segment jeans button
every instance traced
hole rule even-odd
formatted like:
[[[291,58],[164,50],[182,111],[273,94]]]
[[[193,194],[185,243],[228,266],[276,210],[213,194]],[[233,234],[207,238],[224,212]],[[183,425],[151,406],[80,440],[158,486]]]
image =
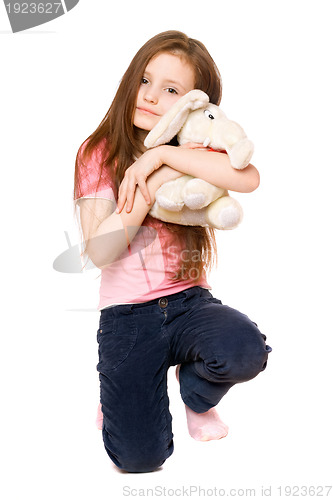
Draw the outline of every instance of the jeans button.
[[[159,299],[158,303],[160,307],[164,308],[168,305],[168,301],[167,298],[163,297],[164,298]]]

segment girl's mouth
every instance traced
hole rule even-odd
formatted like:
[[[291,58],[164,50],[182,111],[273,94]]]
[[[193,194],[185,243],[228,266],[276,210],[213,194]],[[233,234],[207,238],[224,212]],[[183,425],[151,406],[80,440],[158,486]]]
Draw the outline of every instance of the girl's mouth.
[[[136,109],[143,113],[149,115],[158,116],[157,114],[145,108],[136,107],[138,108]]]

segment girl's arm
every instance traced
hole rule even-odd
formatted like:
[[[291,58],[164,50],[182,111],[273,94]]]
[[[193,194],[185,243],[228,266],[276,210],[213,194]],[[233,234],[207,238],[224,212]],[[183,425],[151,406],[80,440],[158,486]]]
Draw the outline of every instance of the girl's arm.
[[[101,269],[109,265],[120,256],[134,238],[147,214],[155,201],[155,194],[157,190],[163,182],[174,179],[181,176],[182,174],[167,166],[163,166],[157,171],[150,175],[147,184],[151,201],[148,205],[139,188],[136,189],[134,197],[133,210],[129,213],[125,212],[119,213],[113,212],[114,207],[111,201],[102,199],[83,199],[79,201],[81,226],[86,246],[86,253],[94,264]]]
[[[233,191],[246,193],[254,191],[259,185],[260,179],[259,172],[254,166],[250,164],[243,170],[237,170],[231,166],[229,158],[227,154],[213,151],[206,151],[199,149],[192,149],[165,145],[160,147],[159,153],[162,164],[165,164],[185,174],[202,179],[218,187]]]
[[[167,165],[179,172],[190,175],[194,177],[202,179],[218,187],[233,191],[247,193],[254,191],[259,185],[260,179],[259,172],[253,165],[249,164],[245,169],[241,170],[234,169],[231,165],[227,154],[218,152],[203,150],[202,145],[192,143],[184,146],[178,147],[166,145],[159,146],[147,151],[131,166],[126,171],[125,176],[120,186],[117,208],[121,212],[127,199],[127,211],[131,210],[134,193],[137,183],[146,201],[149,204],[149,198],[145,184],[149,175],[163,165]]]

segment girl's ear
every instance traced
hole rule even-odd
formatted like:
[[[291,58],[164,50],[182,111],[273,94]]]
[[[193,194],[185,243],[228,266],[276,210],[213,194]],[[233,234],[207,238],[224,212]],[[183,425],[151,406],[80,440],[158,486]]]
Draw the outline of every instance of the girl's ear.
[[[144,142],[145,147],[148,149],[167,143],[178,133],[183,126],[191,110],[192,111],[204,107],[209,101],[209,96],[200,90],[196,89],[189,92],[180,98],[160,120],[154,128],[148,134]]]

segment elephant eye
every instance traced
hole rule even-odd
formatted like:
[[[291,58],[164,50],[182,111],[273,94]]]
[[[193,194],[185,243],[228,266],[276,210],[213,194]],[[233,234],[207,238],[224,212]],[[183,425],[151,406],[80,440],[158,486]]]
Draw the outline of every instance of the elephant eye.
[[[213,120],[215,118],[211,112],[207,109],[207,110],[204,111],[204,113],[209,119]]]

